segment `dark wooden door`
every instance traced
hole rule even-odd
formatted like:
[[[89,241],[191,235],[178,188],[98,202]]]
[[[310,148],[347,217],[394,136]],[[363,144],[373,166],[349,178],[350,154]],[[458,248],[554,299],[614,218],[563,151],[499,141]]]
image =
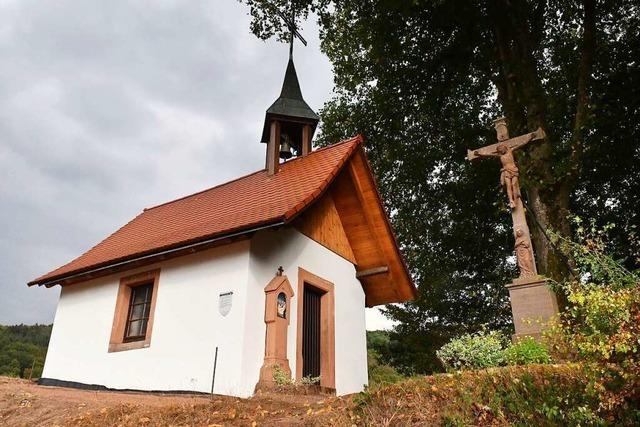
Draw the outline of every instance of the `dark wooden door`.
[[[320,347],[321,341],[321,300],[322,294],[310,287],[305,286],[303,300],[303,347],[302,351],[303,361],[303,377],[320,377],[320,357],[321,351]]]

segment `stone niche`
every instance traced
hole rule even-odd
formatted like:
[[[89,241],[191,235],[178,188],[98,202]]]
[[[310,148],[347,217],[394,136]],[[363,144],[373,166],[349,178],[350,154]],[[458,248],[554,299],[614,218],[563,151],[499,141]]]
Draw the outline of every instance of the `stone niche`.
[[[294,295],[293,290],[286,275],[276,275],[264,289],[265,293],[265,317],[266,329],[264,362],[260,370],[260,376],[256,389],[270,388],[275,385],[273,377],[275,366],[278,365],[282,371],[291,377],[291,371],[287,355],[287,338],[288,328],[290,321],[290,303],[291,299]]]

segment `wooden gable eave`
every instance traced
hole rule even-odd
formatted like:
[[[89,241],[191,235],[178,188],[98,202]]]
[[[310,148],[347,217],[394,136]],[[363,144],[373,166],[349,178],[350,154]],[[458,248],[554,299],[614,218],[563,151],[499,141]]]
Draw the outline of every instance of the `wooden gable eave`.
[[[370,306],[412,300],[416,297],[416,291],[398,247],[363,150],[360,146],[330,188],[331,195],[356,261],[357,276],[361,282],[366,294],[366,305]]]
[[[363,204],[367,220],[370,225],[383,253],[383,257],[387,262],[389,270],[389,276],[386,284],[383,275],[372,275],[367,278],[367,286],[386,289],[384,294],[389,294],[388,287],[392,288],[398,300],[388,301],[388,297],[381,297],[382,303],[393,302],[400,302],[412,300],[416,297],[417,291],[413,283],[401,253],[377,188],[373,174],[363,149],[361,147],[352,158],[349,164],[349,171],[356,187],[358,196]]]
[[[294,227],[303,234],[352,263],[356,265],[356,260],[342,224],[340,217],[336,209],[331,193],[327,192],[310,208],[294,221]]]

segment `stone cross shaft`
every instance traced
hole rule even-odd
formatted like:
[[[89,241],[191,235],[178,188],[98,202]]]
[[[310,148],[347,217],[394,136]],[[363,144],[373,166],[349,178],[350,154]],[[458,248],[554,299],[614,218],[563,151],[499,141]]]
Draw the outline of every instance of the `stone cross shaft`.
[[[544,131],[540,128],[533,132],[512,138],[509,138],[506,119],[501,118],[494,121],[498,142],[475,150],[468,150],[467,159],[471,161],[479,158],[494,157],[499,158],[502,164],[500,182],[505,187],[512,216],[516,256],[521,278],[533,277],[537,276],[537,270],[524,208],[521,198],[519,179],[519,172],[515,162],[514,151],[533,141],[543,139],[545,135]]]

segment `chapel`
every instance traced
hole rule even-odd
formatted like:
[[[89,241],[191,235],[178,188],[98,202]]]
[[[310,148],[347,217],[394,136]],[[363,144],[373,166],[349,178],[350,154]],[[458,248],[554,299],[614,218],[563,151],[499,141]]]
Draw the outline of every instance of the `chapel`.
[[[275,370],[283,371],[294,379],[311,378],[326,390],[341,395],[362,391],[368,382],[365,319],[365,308],[415,299],[416,290],[396,240],[370,168],[360,135],[316,150],[312,141],[320,118],[303,99],[293,59],[289,58],[280,95],[267,110],[259,138],[265,153],[264,168],[235,180],[162,204],[144,209],[139,215],[74,260],[30,282],[28,286],[62,286],[41,384],[96,389],[210,393],[247,397],[260,388],[273,386]]]

